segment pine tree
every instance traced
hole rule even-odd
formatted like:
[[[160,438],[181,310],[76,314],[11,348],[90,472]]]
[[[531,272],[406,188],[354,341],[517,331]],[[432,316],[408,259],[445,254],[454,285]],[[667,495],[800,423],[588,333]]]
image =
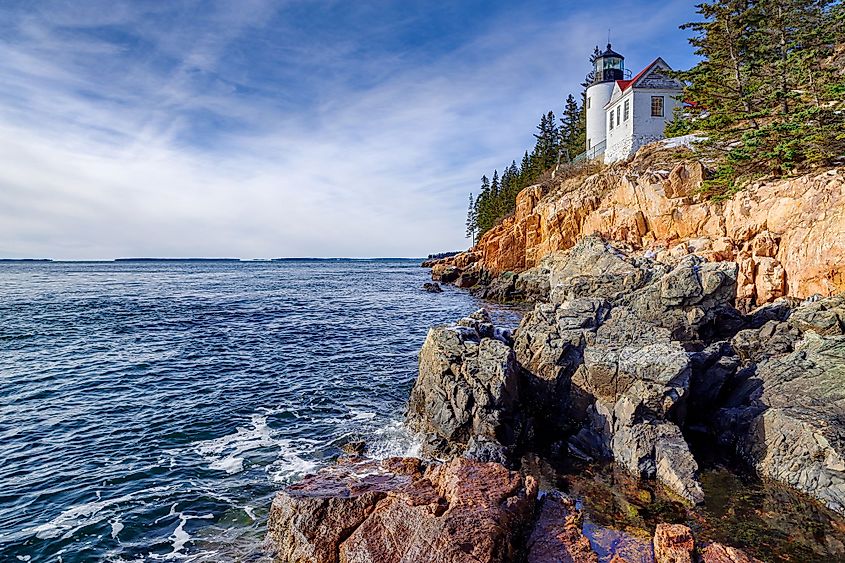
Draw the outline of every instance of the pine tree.
[[[556,164],[560,145],[560,132],[553,112],[550,111],[542,116],[537,128],[538,133],[534,134],[536,141],[534,150],[532,154],[534,161],[533,165],[541,172],[551,168]]]
[[[585,141],[586,130],[581,127],[581,115],[582,111],[572,94],[569,94],[566,100],[562,117],[561,118],[560,138],[561,148],[569,160],[582,152]]]
[[[491,227],[494,219],[490,208],[491,198],[491,186],[490,181],[485,174],[481,180],[481,188],[475,203],[475,215],[477,231],[478,238]]]
[[[709,139],[709,147],[721,163],[714,178],[707,185],[717,195],[727,194],[740,187],[746,179],[759,175],[788,173],[803,165],[828,163],[843,153],[845,118],[841,106],[843,96],[842,51],[837,62],[837,44],[842,45],[842,2],[827,0],[715,0],[697,7],[703,21],[681,26],[696,33],[690,40],[703,60],[691,69],[677,75],[688,83],[684,96],[693,106],[684,111],[686,123],[673,123],[671,129],[676,132],[695,128],[704,132]]]
[[[595,78],[595,63],[597,59],[601,56],[602,52],[599,46],[595,46],[594,50],[590,57],[590,66],[591,70],[585,77],[584,81],[581,85],[585,90],[594,82]]]
[[[476,241],[475,235],[477,231],[477,222],[476,211],[477,213],[475,202],[471,192],[468,199],[468,207],[466,225],[466,237],[470,239],[472,245],[474,245]]]

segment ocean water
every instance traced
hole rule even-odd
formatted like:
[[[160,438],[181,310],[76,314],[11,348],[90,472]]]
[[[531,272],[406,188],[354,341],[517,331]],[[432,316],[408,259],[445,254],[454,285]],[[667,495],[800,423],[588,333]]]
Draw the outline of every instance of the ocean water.
[[[403,410],[416,373],[416,355],[429,326],[452,321],[475,310],[481,303],[465,292],[446,286],[443,294],[429,294],[420,289],[428,274],[413,260],[380,261],[197,263],[0,263],[0,561],[263,561],[260,545],[273,491],[338,457],[342,443],[357,437],[367,440],[370,456],[414,454],[416,443],[401,426]],[[502,325],[515,325],[520,314],[502,307],[493,311]]]

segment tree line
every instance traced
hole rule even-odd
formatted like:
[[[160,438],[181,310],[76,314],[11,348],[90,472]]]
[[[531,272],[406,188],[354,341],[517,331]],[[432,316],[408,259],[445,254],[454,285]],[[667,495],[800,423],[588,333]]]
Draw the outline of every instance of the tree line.
[[[702,146],[718,160],[714,177],[705,185],[715,197],[725,197],[736,191],[750,178],[769,174],[782,175],[810,165],[830,165],[845,157],[845,22],[845,7],[841,1],[823,0],[718,0],[699,4],[697,10],[703,21],[685,24],[682,28],[691,30],[694,34],[690,41],[701,61],[689,70],[675,73],[687,85],[684,94],[685,106],[667,127],[667,136],[701,131],[707,139]]]
[[[474,242],[502,219],[514,211],[516,196],[521,190],[537,181],[543,173],[549,170],[562,161],[567,162],[584,150],[586,125],[583,104],[579,104],[571,94],[567,98],[559,125],[554,111],[549,111],[541,116],[534,135],[535,145],[531,151],[526,151],[518,164],[515,159],[508,165],[504,166],[500,175],[498,168],[494,170],[491,177],[482,175],[480,189],[476,198],[470,193],[466,225],[466,236]]]
[[[570,162],[585,150],[586,140],[586,88],[593,82],[595,61],[602,51],[596,46],[589,59],[591,71],[581,84],[582,90],[578,101],[571,93],[567,96],[559,121],[552,110],[542,115],[534,133],[535,143],[533,149],[524,153],[519,163],[514,160],[503,168],[500,176],[498,169],[494,170],[492,176],[482,175],[480,189],[476,198],[470,193],[466,224],[466,235],[474,243],[487,231],[514,211],[516,196],[523,189],[537,182],[542,175],[560,163]]]

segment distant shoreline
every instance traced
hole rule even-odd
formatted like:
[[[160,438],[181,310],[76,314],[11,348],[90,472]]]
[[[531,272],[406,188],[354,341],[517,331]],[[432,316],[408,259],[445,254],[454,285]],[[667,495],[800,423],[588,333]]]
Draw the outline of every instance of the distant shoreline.
[[[243,259],[239,258],[159,258],[141,257],[135,258],[98,259],[86,260],[39,258],[0,258],[0,263],[267,263],[290,262],[368,262],[413,261],[420,262],[423,258],[382,257],[372,258],[343,258],[339,257],[329,258],[298,257],[264,259],[260,258]]]

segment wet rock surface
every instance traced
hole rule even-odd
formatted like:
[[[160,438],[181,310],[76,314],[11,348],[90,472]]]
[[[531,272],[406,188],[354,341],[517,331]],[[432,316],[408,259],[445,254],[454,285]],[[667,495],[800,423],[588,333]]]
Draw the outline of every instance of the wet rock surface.
[[[442,293],[442,287],[438,283],[434,282],[428,282],[423,284],[423,290],[432,293]]]
[[[652,538],[588,524],[574,497],[555,490],[538,494],[538,481],[495,463],[485,463],[457,457],[448,462],[426,462],[413,458],[392,458],[381,461],[367,460],[347,461],[320,471],[278,493],[272,504],[266,544],[278,563],[377,563],[392,562],[415,563],[507,563],[518,561],[529,563],[597,563],[607,561],[656,563],[714,561],[755,562],[739,549],[720,544],[698,543],[687,526],[675,524],[658,524]]]
[[[818,499],[833,510],[845,514],[845,322],[845,298],[835,297],[798,305],[785,321],[769,321],[759,329],[740,332],[734,339],[734,347],[741,350],[745,365],[731,383],[724,406],[716,413],[713,422],[713,432],[735,447],[739,455],[761,475],[780,481]]]
[[[582,532],[581,514],[572,499],[559,493],[552,493],[544,496],[539,502],[537,517],[526,546],[527,556],[527,563],[546,563],[559,561],[573,563],[598,563],[599,559],[588,538]]]
[[[537,303],[514,334],[512,352],[507,338],[495,346],[495,353],[480,345],[495,333],[487,318],[458,322],[461,337],[432,334],[421,356],[421,376],[412,395],[409,423],[432,437],[430,451],[451,454],[465,453],[472,437],[474,459],[507,461],[513,450],[550,447],[584,459],[612,459],[640,478],[655,479],[692,504],[705,500],[698,480],[699,466],[689,447],[688,434],[704,432],[713,435],[723,452],[758,472],[813,496],[834,510],[845,514],[845,350],[845,297],[804,300],[781,298],[744,316],[734,308],[740,272],[735,262],[708,262],[694,256],[684,256],[670,264],[631,255],[596,237],[588,237],[547,263],[551,288],[548,302]]]
[[[537,487],[533,479],[508,470],[499,464],[478,462],[457,458],[447,463],[424,466],[417,458],[392,458],[385,461],[338,465],[311,476],[279,493],[273,501],[268,526],[268,543],[279,563],[359,563],[394,562],[469,563],[514,561],[533,518]]]
[[[653,541],[655,560],[659,563],[694,563],[695,557],[694,553],[695,549],[695,542],[691,530],[686,526],[678,524],[659,524],[656,529]]]

